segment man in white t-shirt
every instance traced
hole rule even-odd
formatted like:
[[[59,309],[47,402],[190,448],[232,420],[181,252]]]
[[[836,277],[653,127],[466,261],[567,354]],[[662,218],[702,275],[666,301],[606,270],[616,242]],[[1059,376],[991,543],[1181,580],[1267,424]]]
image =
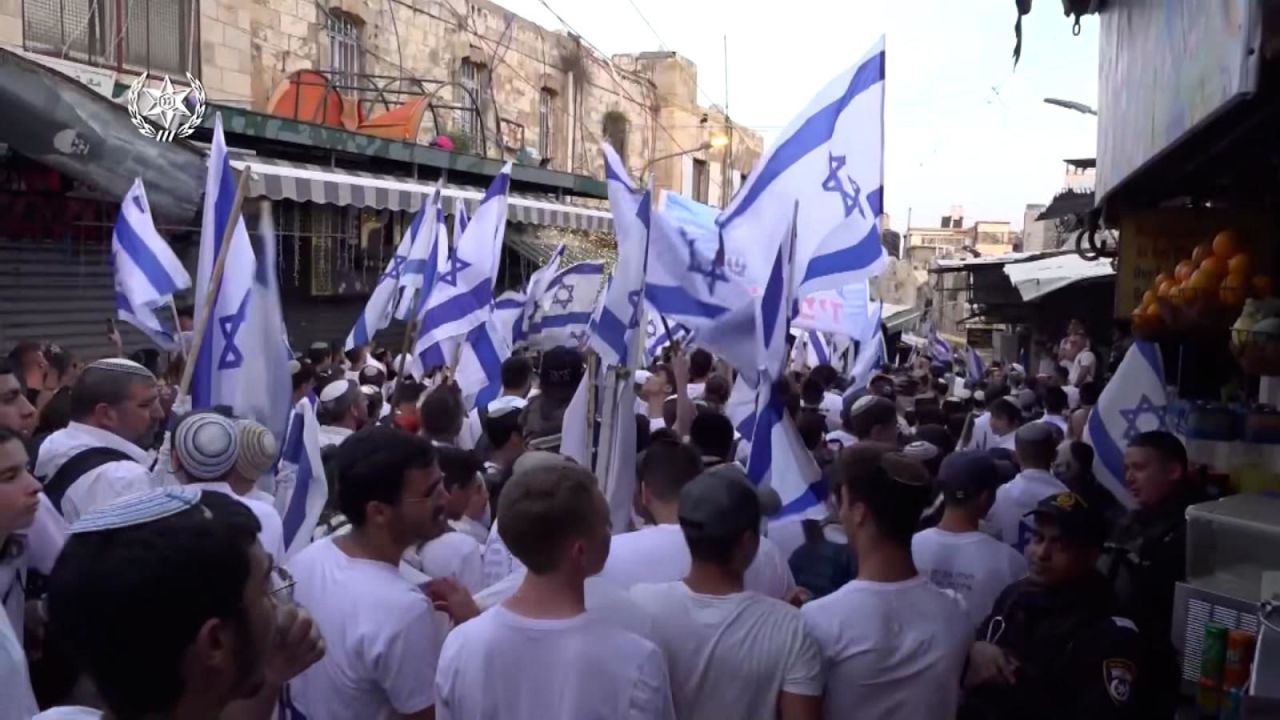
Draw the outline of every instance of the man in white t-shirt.
[[[897,409],[894,401],[875,395],[866,395],[855,402],[848,411],[849,423],[857,442],[866,442],[897,445],[899,429]]]
[[[483,547],[472,535],[452,529],[450,525],[443,523],[433,529],[436,535],[418,547],[416,554],[416,567],[431,578],[451,577],[473,594],[486,587],[483,563]],[[437,460],[442,476],[442,483],[446,491],[445,503],[445,517],[450,521],[461,518],[473,502],[487,499],[479,472],[481,465],[471,451],[445,446],[436,446]]]
[[[548,465],[514,475],[499,500],[500,531],[508,548],[529,570],[512,597],[456,628],[445,641],[434,683],[440,720],[546,720],[552,718],[583,720],[674,720],[667,666],[660,651],[653,643],[586,614],[584,581],[602,568],[610,548],[609,510],[592,474],[585,469],[563,465]]]
[[[839,514],[857,557],[858,577],[833,593],[801,607],[808,630],[820,646],[828,672],[823,717],[833,720],[854,716],[887,720],[952,720],[956,712],[962,670],[974,630],[959,599],[933,586],[915,570],[911,552],[912,535],[929,498],[928,473],[917,463],[873,445],[860,443],[841,455],[832,466],[833,486],[839,497]]]
[[[321,389],[316,414],[320,424],[319,433],[319,440],[322,450],[327,447],[339,445],[368,422],[367,407],[359,387],[355,382],[343,379],[332,382]]]
[[[816,643],[809,637],[799,611],[785,603],[744,589],[744,576],[760,543],[761,510],[758,495],[748,483],[722,473],[704,473],[680,490],[679,523],[693,561],[689,574],[681,581],[633,586],[630,597],[646,611],[652,622],[649,637],[661,648],[670,671],[676,715],[682,718],[734,718],[740,720],[816,720],[822,715],[823,663]]]
[[[1044,392],[1044,407],[1045,411],[1041,421],[1056,426],[1062,432],[1064,439],[1068,431],[1068,423],[1066,415],[1068,408],[1068,399],[1065,390],[1059,387],[1047,387]]]
[[[612,551],[600,576],[619,587],[628,588],[638,583],[672,582],[684,578],[690,570],[690,556],[678,523],[679,490],[701,473],[703,465],[698,452],[688,445],[670,440],[661,440],[651,444],[638,464],[638,478],[643,504],[655,524],[613,537]],[[797,588],[786,560],[776,546],[765,537],[761,539],[760,549],[746,573],[746,588],[781,600],[790,600]],[[714,469],[719,472],[736,472],[745,479],[745,474],[730,464]]]
[[[500,372],[502,387],[500,395],[490,405],[496,402],[499,407],[514,407],[506,401],[519,400],[519,408],[523,409],[527,398],[532,388],[533,368],[529,360],[522,356],[512,356],[502,363]],[[487,406],[483,414],[478,406],[468,414],[458,438],[458,444],[461,448],[478,450],[482,458],[488,458],[490,452],[494,449],[491,442],[485,442],[485,418],[493,409]]]
[[[1082,384],[1095,378],[1097,369],[1097,358],[1090,348],[1090,342],[1086,333],[1080,332],[1071,336],[1071,341],[1077,351],[1069,366],[1069,384],[1078,387]]]
[[[1016,453],[1021,471],[1009,482],[998,489],[994,504],[987,516],[987,527],[996,539],[1010,546],[1020,554],[1024,551],[1034,531],[1034,525],[1026,516],[1043,498],[1067,491],[1066,486],[1051,473],[1050,469],[1056,456],[1056,439],[1052,429],[1043,423],[1029,423],[1016,432]]]
[[[1015,450],[1015,433],[1022,424],[1023,415],[1017,404],[1009,397],[1002,397],[988,405],[989,414],[987,444],[983,447],[975,448],[989,450],[997,448],[1003,448],[1011,451]]]
[[[405,550],[437,532],[444,522],[443,489],[434,447],[426,439],[389,428],[376,427],[350,437],[338,449],[333,462],[341,478],[336,504],[352,525],[351,532],[312,543],[290,562],[297,602],[311,613],[328,645],[325,658],[290,683],[290,705],[310,720],[345,720],[356,717],[381,718],[390,715],[421,720],[435,717],[436,698],[432,681],[446,631],[425,592],[402,577],[397,568]]]
[[[981,451],[961,451],[944,458],[938,473],[937,486],[942,492],[945,504],[944,514],[937,526],[917,533],[912,540],[912,555],[918,572],[940,588],[954,592],[964,600],[969,617],[974,627],[986,619],[996,598],[1003,589],[1026,575],[1027,565],[1022,555],[979,529],[979,523],[992,507],[1000,478],[995,462],[989,454]]]

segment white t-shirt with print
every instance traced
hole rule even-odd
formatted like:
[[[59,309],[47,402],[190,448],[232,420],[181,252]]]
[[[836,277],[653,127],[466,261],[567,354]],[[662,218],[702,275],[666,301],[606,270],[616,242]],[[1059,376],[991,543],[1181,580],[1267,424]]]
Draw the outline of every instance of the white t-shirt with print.
[[[453,578],[473,594],[486,587],[481,545],[465,532],[449,531],[422,545],[417,553],[420,570],[432,578],[447,577]]]
[[[801,607],[807,629],[820,647],[828,673],[823,718],[834,720],[855,716],[883,720],[952,720],[956,714],[963,666],[975,633],[959,599],[931,585],[922,575],[902,582],[886,583],[852,580],[833,593]]]
[[[635,585],[631,590],[631,598],[647,612],[653,624],[649,637],[662,651],[671,676],[672,694],[678,718],[733,718],[737,720],[775,720],[779,692],[819,697],[823,690],[823,665],[818,646],[808,634],[799,611],[784,602],[749,591],[720,596],[695,593],[682,581],[668,583]]]
[[[435,682],[437,720],[674,720],[668,673],[662,654],[653,643],[584,614],[568,619],[545,620],[523,617],[499,605],[454,629],[445,641]]]
[[[691,557],[681,529],[677,524],[651,526],[638,530],[613,536],[608,561],[599,576],[625,589],[640,583],[661,583],[682,580],[690,571]],[[796,587],[787,560],[769,538],[762,536],[757,554],[745,576],[745,588],[781,600],[787,600]]]
[[[975,628],[985,620],[999,594],[1010,584],[1027,576],[1027,563],[1023,556],[1009,546],[980,531],[956,533],[934,527],[920,532],[913,537],[912,554],[918,572],[939,588],[953,591],[964,600],[967,613]]]
[[[413,714],[435,704],[433,679],[446,630],[423,591],[401,577],[397,567],[377,561],[350,557],[329,538],[312,543],[288,564],[296,583],[293,594],[298,605],[308,610],[327,645],[324,658],[288,683],[291,704],[310,720],[347,720],[353,717],[381,718],[390,713]]]
[[[1034,525],[1031,519],[1025,517],[1041,500],[1056,494],[1065,492],[1069,489],[1048,471],[1037,469],[1025,469],[1012,480],[998,488],[994,504],[986,519],[986,527],[996,539],[1010,546],[1019,553],[1023,552],[1029,542]]]

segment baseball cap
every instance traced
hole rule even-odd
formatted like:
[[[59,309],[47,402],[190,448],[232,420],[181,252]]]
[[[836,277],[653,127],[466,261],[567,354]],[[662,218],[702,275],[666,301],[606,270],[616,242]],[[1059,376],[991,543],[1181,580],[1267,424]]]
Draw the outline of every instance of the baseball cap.
[[[978,450],[966,450],[950,454],[941,462],[936,483],[947,499],[965,501],[977,496],[983,492],[998,487],[1001,483],[1002,476],[997,467],[994,458],[986,452]]]
[[[732,537],[750,530],[759,530],[761,517],[761,505],[759,495],[750,484],[726,472],[713,471],[704,472],[685,485],[680,492],[678,506],[678,516],[681,527],[686,533],[714,537]]]
[[[1099,510],[1091,507],[1081,496],[1071,492],[1063,492],[1048,497],[1039,502],[1034,509],[1027,513],[1025,517],[1042,517],[1051,519],[1058,527],[1065,539],[1100,548],[1106,540],[1107,530],[1105,518]]]

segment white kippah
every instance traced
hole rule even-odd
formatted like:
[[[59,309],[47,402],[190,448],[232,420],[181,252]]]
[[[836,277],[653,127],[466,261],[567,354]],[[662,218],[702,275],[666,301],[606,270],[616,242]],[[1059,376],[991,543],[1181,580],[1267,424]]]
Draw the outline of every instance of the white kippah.
[[[343,379],[332,382],[324,387],[321,391],[319,398],[321,402],[332,402],[340,398],[348,392],[351,386],[350,381]]]
[[[643,384],[651,378],[653,373],[649,371],[641,369],[637,369],[634,374],[634,380],[636,383]]]
[[[233,468],[239,454],[238,432],[234,421],[214,413],[199,413],[188,417],[180,422],[173,435],[173,446],[183,471],[193,479],[208,481],[221,479]]]
[[[147,368],[140,364],[124,358],[104,358],[89,364],[85,369],[94,369],[133,375],[148,378],[154,380],[155,376]]]
[[[903,450],[903,454],[908,457],[920,461],[926,461],[936,457],[939,451],[937,447],[926,441],[918,440],[908,444]]]
[[[69,532],[73,535],[138,526],[176,514],[198,505],[202,491],[193,488],[176,486],[168,486],[125,496],[112,503],[95,509],[83,515],[70,527]]]
[[[850,409],[849,414],[851,417],[860,413],[876,402],[879,397],[878,395],[865,395],[857,400]]]
[[[290,360],[288,364],[288,369],[291,376],[296,374],[300,371],[302,366],[300,361],[296,360]]]
[[[500,417],[511,412],[517,412],[523,410],[527,405],[527,401],[517,396],[505,395],[497,398],[491,402],[486,406],[486,410],[489,417]]]
[[[315,350],[329,350],[329,345],[322,341],[317,341],[310,344],[310,349]]]
[[[373,385],[366,384],[360,386],[360,390],[364,395],[371,396],[376,396],[380,394],[380,389]]]

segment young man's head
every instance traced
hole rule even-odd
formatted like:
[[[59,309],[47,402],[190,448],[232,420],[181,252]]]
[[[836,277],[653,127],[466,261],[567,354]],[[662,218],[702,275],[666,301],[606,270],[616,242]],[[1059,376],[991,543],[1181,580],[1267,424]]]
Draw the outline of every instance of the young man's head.
[[[824,363],[818,365],[811,370],[809,377],[818,381],[822,386],[824,390],[832,390],[839,382],[840,377],[839,373],[832,365]]]
[[[419,407],[419,423],[421,431],[429,438],[436,441],[454,442],[460,433],[464,422],[466,413],[459,390],[454,385],[440,385],[429,391]]]
[[[943,495],[947,512],[959,513],[974,523],[987,515],[994,503],[996,490],[1000,484],[1001,476],[992,457],[985,452],[976,450],[954,452],[943,460],[938,470],[937,485]]]
[[[368,349],[365,347],[357,347],[344,351],[344,359],[350,369],[355,370],[360,369],[367,361],[367,353]]]
[[[675,376],[669,365],[659,364],[652,371],[644,383],[641,392],[645,400],[665,399],[675,392]]]
[[[709,352],[700,348],[695,350],[690,354],[689,361],[689,374],[691,382],[705,382],[710,375],[712,371],[714,363],[714,356]]]
[[[315,342],[308,348],[307,357],[311,365],[318,370],[323,368],[329,365],[331,357],[331,350],[327,342]]]
[[[490,445],[493,462],[505,468],[510,467],[525,450],[525,442],[520,417],[527,404],[522,397],[507,395],[495,399],[487,405],[484,421],[484,431]]]
[[[653,441],[639,460],[637,477],[642,503],[659,522],[675,522],[674,511],[677,505],[681,489],[702,471],[702,461],[698,451],[688,445],[675,441],[663,439]]]
[[[239,434],[234,421],[213,412],[198,412],[187,416],[178,423],[172,435],[173,466],[183,483],[196,482],[218,482],[227,481],[232,473],[239,455]]]
[[[377,389],[380,393],[387,381],[387,372],[375,364],[367,364],[358,372],[358,382],[363,386],[371,386]]]
[[[6,429],[29,439],[37,426],[37,413],[25,395],[20,377],[11,363],[6,358],[0,358],[0,428]]]
[[[998,436],[1004,436],[1018,429],[1022,423],[1022,413],[1018,406],[1007,397],[1002,397],[992,402],[988,400],[987,406],[990,413],[990,430]]]
[[[820,380],[811,375],[804,380],[801,386],[801,399],[802,407],[815,408],[819,408],[824,400],[825,388]]]
[[[891,451],[893,447],[875,443],[860,443],[843,451],[831,467],[832,485],[838,488],[840,519],[858,553],[885,546],[910,552],[912,536],[918,527],[920,518],[930,499],[931,491],[926,470],[918,463]]]
[[[442,476],[442,481],[445,491],[445,516],[451,520],[459,520],[477,506],[482,508],[487,500],[486,487],[481,475],[483,464],[472,452],[442,445],[437,450],[437,460]]]
[[[567,406],[585,373],[582,353],[572,348],[557,347],[547,351],[542,356],[539,372],[539,383],[541,392],[544,399],[558,406]]]
[[[706,380],[703,395],[703,400],[709,405],[717,409],[722,408],[727,405],[732,389],[731,385],[728,379],[719,375],[713,375]]]
[[[320,392],[316,418],[322,425],[347,428],[354,431],[364,426],[368,422],[367,407],[359,387],[355,382],[343,378],[326,384]]]
[[[1138,434],[1130,442],[1125,452],[1125,481],[1140,509],[1158,508],[1185,495],[1188,478],[1188,460],[1185,446],[1176,436],[1164,431],[1151,431]]]
[[[897,407],[893,401],[874,395],[868,395],[858,400],[849,410],[848,415],[853,435],[860,441],[865,441],[889,444],[897,444],[898,422]]]
[[[68,653],[87,674],[113,717],[173,717],[179,709],[215,714],[229,703],[255,695],[265,685],[265,659],[275,627],[276,610],[271,560],[258,542],[259,522],[245,504],[224,494],[170,487],[135,496],[84,515],[74,526],[49,580],[48,605],[49,622]]]
[[[532,386],[533,372],[532,365],[528,359],[522,356],[512,356],[503,362],[501,366],[501,380],[504,394],[523,398],[528,396]]]
[[[28,388],[42,389],[44,381],[44,374],[48,364],[40,344],[32,341],[20,341],[12,348],[8,355],[8,360],[16,372],[20,373],[24,384]]]
[[[695,565],[701,563],[725,569],[740,578],[754,560],[760,543],[761,508],[758,492],[739,476],[710,469],[688,483],[679,493],[679,523]]]
[[[140,447],[146,448],[150,445],[164,416],[159,400],[159,392],[155,376],[139,364],[124,359],[104,359],[90,364],[81,373],[71,391],[71,419],[112,433]]]
[[[1030,578],[1035,582],[1050,589],[1065,586],[1096,572],[1096,564],[1106,537],[1106,520],[1099,510],[1088,506],[1081,496],[1067,492],[1045,498],[1028,514],[1034,518],[1035,526],[1031,539],[1025,550]]]
[[[1033,422],[1023,426],[1016,431],[1015,440],[1015,451],[1019,466],[1024,469],[1051,470],[1057,451],[1058,439],[1051,424],[1040,422]]]
[[[445,512],[445,496],[440,469],[437,464],[437,451],[427,439],[390,428],[375,427],[351,436],[338,447],[334,462],[338,478],[337,505],[356,530],[388,539],[396,546],[403,548],[439,535]]]
[[[517,472],[505,486],[498,503],[498,533],[514,557],[521,561],[535,577],[556,576],[568,583],[579,583],[603,570],[610,546],[610,523],[608,507],[598,488],[595,476],[585,469],[565,463],[540,464],[526,471]]]
[[[314,388],[316,374],[314,365],[309,362],[294,361],[290,363],[292,394],[292,402],[295,404],[310,393]]]
[[[34,520],[39,503],[41,484],[27,471],[28,457],[23,437],[13,430],[5,427],[0,427],[0,549],[4,548],[6,539],[14,533],[27,529]]]
[[[1061,417],[1065,415],[1068,407],[1068,398],[1065,391],[1060,387],[1054,386],[1050,386],[1045,389],[1043,401],[1046,415],[1050,416]]]
[[[729,461],[733,456],[735,433],[732,421],[727,417],[717,412],[701,412],[694,417],[690,429],[690,442],[707,462],[715,463]]]

